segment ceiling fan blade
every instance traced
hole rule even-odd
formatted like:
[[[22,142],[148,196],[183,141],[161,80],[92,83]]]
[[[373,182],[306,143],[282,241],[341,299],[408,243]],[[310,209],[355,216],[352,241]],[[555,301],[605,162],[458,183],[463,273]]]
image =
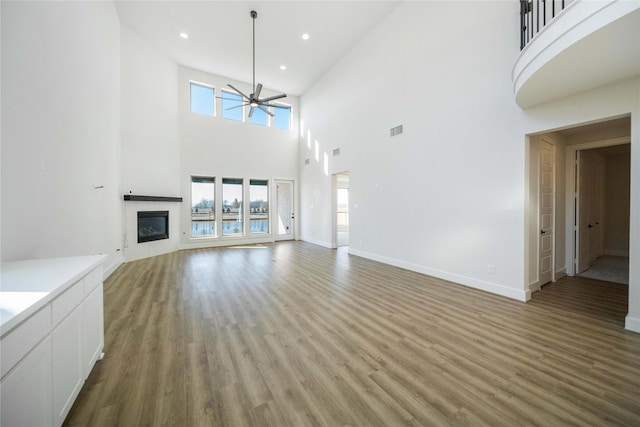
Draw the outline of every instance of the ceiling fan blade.
[[[244,103],[242,104],[226,108],[225,107],[225,111],[228,110],[234,109],[246,106],[246,105],[250,105],[248,103]]]
[[[250,97],[245,94],[230,84],[228,84],[228,86],[248,100],[250,100]]]
[[[283,98],[287,96],[286,94],[279,94],[281,95],[277,95],[261,99],[259,99],[259,102],[262,103],[274,100]]]
[[[249,118],[251,118],[253,114],[255,107],[252,106],[248,115]]]
[[[275,104],[267,103],[262,103],[261,105],[270,107],[275,108],[289,109],[291,107],[284,105]]]
[[[275,115],[266,108],[262,105],[259,105],[258,108],[263,111],[267,114],[272,117]]]
[[[259,82],[257,86],[256,86],[254,95],[255,99],[259,99],[260,93],[262,89],[263,85],[260,83]]]

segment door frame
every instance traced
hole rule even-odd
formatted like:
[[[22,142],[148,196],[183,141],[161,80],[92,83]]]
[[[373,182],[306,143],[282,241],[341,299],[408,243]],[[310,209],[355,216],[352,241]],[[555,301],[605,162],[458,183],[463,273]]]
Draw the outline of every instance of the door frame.
[[[273,178],[273,195],[272,199],[275,205],[272,227],[273,227],[273,235],[274,241],[297,240],[298,226],[298,215],[294,214],[297,213],[296,180],[292,178]],[[277,221],[279,209],[278,190],[278,185],[282,182],[291,184],[290,200],[291,208],[291,214],[293,215],[292,224],[293,229],[291,235],[279,235],[277,231]]]
[[[571,224],[571,226],[567,226],[565,238],[567,243],[566,248],[566,261],[567,275],[571,276],[575,275],[577,270],[576,265],[578,256],[577,251],[577,244],[579,244],[579,240],[576,235],[576,224],[577,209],[575,205],[578,191],[576,175],[578,170],[577,157],[577,152],[597,148],[626,144],[631,143],[631,139],[628,135],[624,137],[613,138],[572,145],[567,145],[565,149],[566,193],[566,224]]]
[[[338,175],[346,175],[350,177],[349,170],[332,174],[332,189],[331,220],[331,248],[334,249],[338,248],[338,232],[339,232],[337,224],[337,200],[338,180]]]
[[[542,212],[542,181],[541,177],[542,171],[542,144],[545,143],[551,145],[552,160],[551,195],[552,193],[551,208],[551,223],[550,227],[551,237],[551,282],[556,282],[556,202],[556,153],[557,147],[554,139],[547,139],[542,134],[538,140],[538,195],[538,229],[542,232],[543,225],[541,220]],[[542,268],[541,255],[542,251],[541,236],[538,236],[538,272],[537,276],[538,282],[538,289],[548,282],[542,283]]]

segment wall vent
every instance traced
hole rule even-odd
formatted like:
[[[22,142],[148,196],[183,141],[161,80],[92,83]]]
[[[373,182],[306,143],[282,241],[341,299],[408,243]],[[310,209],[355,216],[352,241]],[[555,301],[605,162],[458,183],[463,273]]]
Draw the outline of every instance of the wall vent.
[[[340,154],[340,148],[335,148],[333,151],[333,156],[336,156]]]
[[[310,159],[306,158],[308,159],[305,159],[305,165],[309,165],[310,163]]]
[[[399,125],[390,129],[390,137],[392,137],[403,133],[403,125]]]

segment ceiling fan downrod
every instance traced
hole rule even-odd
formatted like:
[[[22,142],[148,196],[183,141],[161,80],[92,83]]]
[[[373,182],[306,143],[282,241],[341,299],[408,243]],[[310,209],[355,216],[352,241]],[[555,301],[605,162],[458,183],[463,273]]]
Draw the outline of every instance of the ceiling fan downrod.
[[[253,72],[252,91],[254,95],[255,93],[256,88],[255,79],[255,21],[257,17],[257,13],[254,9],[250,13],[250,15],[252,19],[253,46],[253,55],[252,59],[253,67]]]

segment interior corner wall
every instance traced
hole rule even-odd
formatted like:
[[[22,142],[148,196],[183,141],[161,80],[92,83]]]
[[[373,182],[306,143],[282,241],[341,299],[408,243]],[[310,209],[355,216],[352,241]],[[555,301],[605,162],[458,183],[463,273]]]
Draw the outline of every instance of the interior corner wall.
[[[231,85],[246,93],[250,92],[250,84],[186,67],[180,66],[177,84],[179,96],[178,100],[180,128],[180,175],[178,181],[184,201],[181,205],[180,248],[185,249],[269,241],[274,241],[273,235],[256,237],[249,236],[205,237],[191,238],[191,176],[205,176],[218,178],[243,178],[247,183],[249,179],[268,179],[272,184],[274,179],[298,180],[298,129],[299,101],[297,96],[289,95],[280,101],[292,106],[292,126],[290,131],[222,118],[221,113],[221,102],[219,98],[215,98],[215,117],[190,112],[190,82],[201,83],[215,88],[215,96],[221,96],[221,90]],[[271,96],[277,93],[266,86],[262,91],[262,96]],[[222,195],[216,191],[216,204],[220,203]],[[275,189],[271,188],[271,200],[275,199]],[[221,188],[218,180],[216,188]],[[296,206],[298,198],[296,193]]]
[[[631,162],[630,185],[630,229],[629,234],[636,237],[629,240],[629,305],[628,312],[625,323],[625,327],[630,330],[640,333],[640,238],[636,238],[640,235],[640,78],[638,78],[635,90],[635,106],[631,115]]]
[[[606,157],[605,202],[605,214],[604,251],[605,255],[621,256],[625,257],[629,257],[629,224],[630,172],[630,155],[626,154]]]
[[[178,110],[178,65],[154,48],[123,24],[121,30],[121,103],[122,125],[122,185],[119,192],[120,201],[124,194],[182,197],[180,182],[180,148]],[[130,261],[179,250],[180,203],[150,202],[123,202],[120,216],[124,218],[125,230],[124,234],[125,260]],[[169,239],[137,244],[137,210],[146,211],[169,210]]]
[[[522,130],[522,111],[515,105],[510,75],[511,66],[518,51],[518,3],[497,2],[403,2],[394,10],[301,98],[305,136],[301,138],[299,164],[310,158],[309,166],[301,166],[302,200],[302,239],[314,242],[331,242],[331,175],[345,170],[350,172],[350,252],[359,255],[521,300],[527,299],[524,274],[524,188],[525,136]],[[390,128],[403,124],[404,133],[390,138]],[[340,147],[341,154],[333,157],[332,149]]]
[[[22,259],[68,256],[104,253],[108,255],[107,267],[117,264],[120,257],[122,225],[118,195],[120,187],[120,24],[112,2],[3,2],[1,3],[2,165],[1,193],[2,201],[2,261]]]

